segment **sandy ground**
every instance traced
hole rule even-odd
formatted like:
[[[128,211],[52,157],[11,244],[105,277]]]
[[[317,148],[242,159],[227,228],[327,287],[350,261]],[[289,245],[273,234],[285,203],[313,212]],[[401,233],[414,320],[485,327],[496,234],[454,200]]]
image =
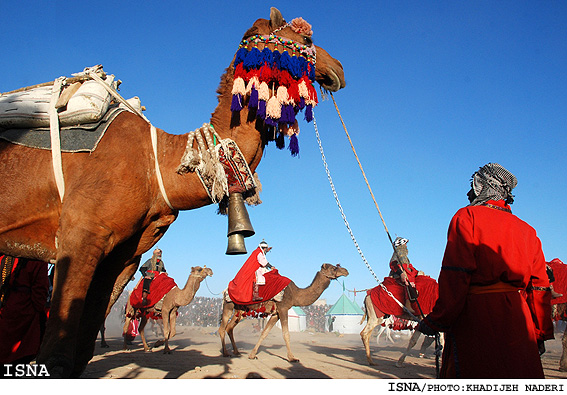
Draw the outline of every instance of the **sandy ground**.
[[[110,348],[101,348],[98,340],[95,355],[84,372],[83,378],[94,379],[105,378],[156,379],[239,379],[250,378],[283,379],[435,379],[435,361],[431,347],[425,358],[419,358],[419,351],[415,348],[406,359],[405,367],[397,368],[395,363],[408,345],[408,337],[398,332],[393,343],[383,337],[377,342],[374,335],[371,342],[372,357],[377,365],[372,367],[367,364],[363,345],[358,334],[317,333],[308,331],[291,333],[292,351],[299,362],[291,363],[287,361],[285,344],[280,329],[275,327],[264,341],[255,360],[248,359],[248,355],[259,338],[259,331],[254,328],[254,320],[244,320],[235,329],[236,341],[242,356],[226,358],[222,356],[220,339],[214,327],[178,327],[178,333],[170,342],[172,354],[163,354],[163,347],[156,348],[149,352],[144,352],[138,335],[129,350],[124,351],[120,327],[107,327],[106,338]],[[561,353],[561,334],[556,332],[556,340],[546,342],[547,351],[542,358],[547,379],[567,379],[567,373],[558,370]],[[148,327],[147,336],[152,342],[159,339]],[[227,336],[228,348],[232,350]]]

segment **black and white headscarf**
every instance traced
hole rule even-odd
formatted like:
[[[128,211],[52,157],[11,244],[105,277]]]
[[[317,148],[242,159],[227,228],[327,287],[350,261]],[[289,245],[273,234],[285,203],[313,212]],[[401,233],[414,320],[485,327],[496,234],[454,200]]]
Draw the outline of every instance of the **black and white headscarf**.
[[[509,204],[513,203],[514,197],[510,191],[517,186],[517,178],[505,168],[496,163],[488,163],[472,175],[471,183],[471,187],[476,197],[472,200],[471,205],[480,205],[485,203],[489,200],[504,200]]]

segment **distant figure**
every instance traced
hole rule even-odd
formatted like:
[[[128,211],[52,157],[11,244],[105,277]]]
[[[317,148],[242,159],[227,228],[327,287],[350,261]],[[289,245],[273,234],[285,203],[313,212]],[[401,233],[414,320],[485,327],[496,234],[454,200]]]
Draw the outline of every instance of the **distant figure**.
[[[408,249],[407,244],[409,240],[401,237],[397,237],[394,242],[395,251],[392,256],[389,264],[390,268],[390,272],[389,276],[397,280],[398,284],[404,287],[406,291],[404,305],[412,314],[416,313],[411,304],[416,302],[418,297],[418,292],[416,286],[416,278],[418,275],[418,270],[410,263],[408,256]]]
[[[164,263],[162,259],[162,251],[158,248],[156,248],[153,253],[152,257],[145,262],[139,269],[143,277],[143,288],[142,295],[143,299],[142,302],[144,305],[147,304],[147,295],[149,295],[151,283],[156,274],[161,273],[166,271]]]
[[[0,254],[0,364],[26,364],[32,361],[38,353],[45,326],[46,316],[46,308],[49,289],[48,264],[41,261],[30,260]]]
[[[439,278],[439,297],[432,311],[418,326],[419,331],[430,336],[437,332],[445,332],[445,343],[440,378],[545,378],[539,354],[544,341],[553,338],[553,327],[551,317],[551,297],[545,259],[540,241],[532,227],[512,214],[509,204],[513,203],[512,189],[517,185],[516,177],[500,165],[490,162],[472,175],[471,189],[467,195],[471,204],[457,211],[449,225],[448,238]]]

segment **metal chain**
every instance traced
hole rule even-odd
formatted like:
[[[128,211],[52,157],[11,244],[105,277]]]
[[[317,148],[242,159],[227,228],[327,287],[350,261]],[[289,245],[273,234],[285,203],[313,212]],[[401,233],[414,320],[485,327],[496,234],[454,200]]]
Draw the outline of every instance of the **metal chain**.
[[[325,169],[333,194],[342,217],[345,224],[352,240],[356,248],[365,264],[377,282],[380,282],[376,275],[369,264],[360,248],[352,231],[346,217],[341,204],[338,197],[328,166],[322,145],[316,121],[313,114],[313,122],[317,140]]]

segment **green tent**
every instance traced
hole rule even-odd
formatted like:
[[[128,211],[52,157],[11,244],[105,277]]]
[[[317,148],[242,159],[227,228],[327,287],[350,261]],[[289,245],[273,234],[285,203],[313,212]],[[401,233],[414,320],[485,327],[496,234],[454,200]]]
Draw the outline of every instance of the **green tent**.
[[[365,325],[360,323],[365,312],[357,305],[353,302],[343,293],[341,297],[332,306],[325,315],[326,317],[326,329],[332,332],[347,333],[359,333]]]

